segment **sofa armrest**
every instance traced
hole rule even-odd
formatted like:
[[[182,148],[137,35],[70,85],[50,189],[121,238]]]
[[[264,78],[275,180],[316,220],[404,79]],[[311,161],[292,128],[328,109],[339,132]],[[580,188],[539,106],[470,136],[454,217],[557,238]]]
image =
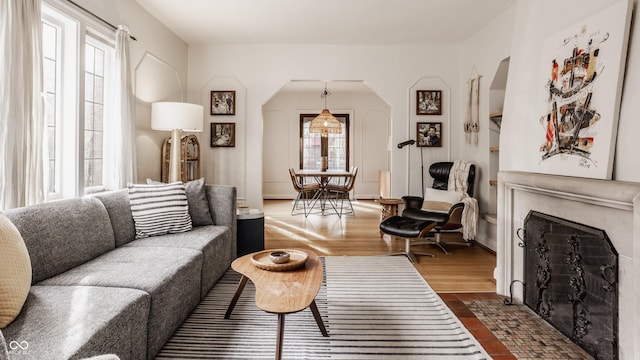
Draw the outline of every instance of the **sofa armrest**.
[[[234,260],[236,256],[237,240],[237,225],[236,202],[237,193],[236,191],[236,187],[225,185],[218,185],[206,184],[206,192],[210,210],[214,225],[228,226],[232,229],[232,233],[234,244],[232,258]]]

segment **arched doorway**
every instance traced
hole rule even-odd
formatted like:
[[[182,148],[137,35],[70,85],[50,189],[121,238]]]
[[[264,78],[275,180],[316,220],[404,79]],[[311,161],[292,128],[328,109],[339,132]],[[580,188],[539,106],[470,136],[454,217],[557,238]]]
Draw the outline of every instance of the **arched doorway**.
[[[369,88],[364,81],[327,81],[327,88],[331,94],[327,99],[327,106],[332,113],[347,114],[349,118],[349,163],[360,168],[353,195],[355,198],[368,199],[378,197],[378,171],[389,171],[390,155],[389,141],[391,125],[389,104]],[[300,163],[300,114],[318,114],[325,105],[321,97],[325,82],[321,80],[294,80],[287,83],[262,106],[263,124],[263,199],[287,199],[295,196],[288,173],[288,168],[298,168]]]

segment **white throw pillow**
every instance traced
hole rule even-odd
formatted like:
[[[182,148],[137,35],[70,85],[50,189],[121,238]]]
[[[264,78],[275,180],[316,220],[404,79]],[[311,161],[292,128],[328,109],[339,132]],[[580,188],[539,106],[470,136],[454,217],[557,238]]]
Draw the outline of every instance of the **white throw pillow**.
[[[188,203],[185,190],[185,185],[180,182],[168,184],[155,184],[151,185],[143,184],[129,184],[128,189],[132,214],[134,221],[136,233],[136,238],[142,238],[161,235],[169,233],[178,233],[192,230],[192,223],[188,207]]]
[[[458,203],[463,198],[464,194],[458,191],[453,191],[441,190],[430,188],[425,188],[425,194],[424,201],[422,207],[423,210],[438,212],[448,212],[453,204]]]
[[[424,200],[427,201],[445,202],[453,204],[457,203],[461,201],[464,194],[458,191],[453,191],[441,190],[430,188],[426,188],[425,193]]]
[[[32,271],[29,254],[25,244],[18,230],[15,226],[5,215],[0,213],[0,329],[7,327],[19,314],[27,298],[30,289],[32,278]]]

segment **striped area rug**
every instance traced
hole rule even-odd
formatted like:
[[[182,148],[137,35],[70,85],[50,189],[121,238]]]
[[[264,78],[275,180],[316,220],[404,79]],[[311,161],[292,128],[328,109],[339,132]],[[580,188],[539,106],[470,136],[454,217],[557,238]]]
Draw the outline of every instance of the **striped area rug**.
[[[330,336],[326,338],[322,336],[309,309],[286,316],[283,350],[283,359],[470,359],[491,359],[480,345],[446,306],[406,258],[379,256],[337,256],[323,258],[325,266],[325,281],[317,297],[316,302]],[[256,307],[254,300],[255,289],[248,283],[230,319],[224,320],[224,314],[240,278],[234,271],[229,270],[162,349],[156,359],[274,359],[277,315],[262,312]]]

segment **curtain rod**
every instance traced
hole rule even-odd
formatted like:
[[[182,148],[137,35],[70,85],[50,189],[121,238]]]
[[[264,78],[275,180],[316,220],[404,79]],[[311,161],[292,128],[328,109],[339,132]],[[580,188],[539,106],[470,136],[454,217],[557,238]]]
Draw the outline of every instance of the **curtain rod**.
[[[119,29],[118,28],[99,16],[85,8],[75,2],[71,0],[66,1],[70,3],[76,7],[87,13],[103,23],[112,28],[115,30]],[[137,40],[133,35],[129,35],[130,39],[137,41]]]

